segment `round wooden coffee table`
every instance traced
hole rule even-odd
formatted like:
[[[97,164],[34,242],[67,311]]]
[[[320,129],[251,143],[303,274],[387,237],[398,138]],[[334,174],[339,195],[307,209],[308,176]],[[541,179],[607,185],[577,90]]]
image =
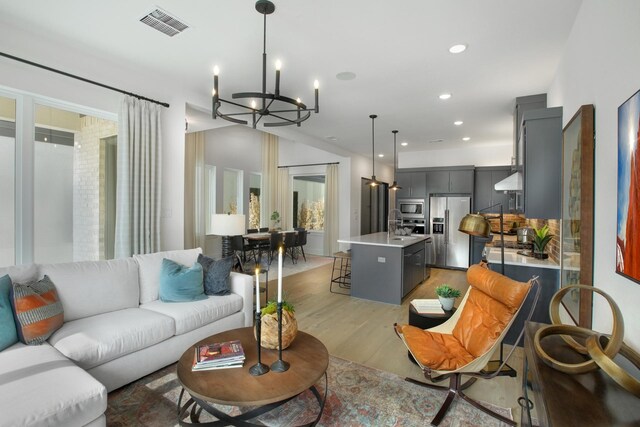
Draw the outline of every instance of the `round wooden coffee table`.
[[[315,396],[320,407],[317,418],[312,422],[304,425],[311,426],[317,424],[321,417],[328,390],[326,372],[328,365],[328,352],[325,346],[316,338],[300,330],[290,346],[282,352],[282,359],[290,363],[290,368],[284,372],[269,372],[260,376],[252,376],[248,371],[257,361],[257,348],[252,326],[223,332],[204,339],[189,348],[184,352],[177,365],[177,376],[183,388],[178,403],[179,421],[181,425],[198,425],[200,413],[203,409],[220,420],[206,425],[259,425],[246,422],[279,406],[309,389]],[[246,356],[244,367],[238,368],[192,372],[192,366],[196,346],[218,342],[236,340],[240,340]],[[253,407],[250,410],[234,417],[227,414],[214,407],[210,403],[241,407]],[[269,366],[278,359],[278,351],[263,349],[261,351],[261,362]],[[324,397],[320,394],[314,385],[324,376],[325,378]],[[183,404],[182,402],[185,391],[192,397]],[[191,422],[185,421],[188,416]]]

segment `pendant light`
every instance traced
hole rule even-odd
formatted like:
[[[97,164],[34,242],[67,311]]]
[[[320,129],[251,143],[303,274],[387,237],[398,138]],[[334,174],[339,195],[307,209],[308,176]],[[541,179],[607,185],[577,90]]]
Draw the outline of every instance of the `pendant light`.
[[[374,187],[380,184],[380,182],[376,179],[375,172],[375,128],[374,124],[377,117],[378,116],[373,114],[369,116],[372,120],[372,176],[369,183],[370,186]]]
[[[392,130],[394,142],[394,167],[393,182],[391,186],[390,185],[389,190],[395,190],[402,189],[402,187],[398,185],[396,180],[397,160],[396,142],[396,138],[398,131],[399,130]]]

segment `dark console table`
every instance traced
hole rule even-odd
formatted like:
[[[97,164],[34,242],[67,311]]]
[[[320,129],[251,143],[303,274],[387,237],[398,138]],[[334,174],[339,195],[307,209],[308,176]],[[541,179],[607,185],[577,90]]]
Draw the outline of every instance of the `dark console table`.
[[[547,426],[640,426],[640,399],[625,390],[614,382],[607,374],[600,370],[586,374],[574,375],[565,374],[549,367],[538,357],[533,345],[534,334],[544,324],[527,322],[526,326],[524,352],[525,356],[523,382],[523,397],[519,401],[526,406],[527,399],[535,410],[537,416],[532,425]],[[542,346],[552,358],[569,363],[575,363],[586,360],[584,356],[580,355],[574,351],[558,336],[552,336],[542,339]],[[521,422],[522,427],[531,425],[531,411],[523,406]]]

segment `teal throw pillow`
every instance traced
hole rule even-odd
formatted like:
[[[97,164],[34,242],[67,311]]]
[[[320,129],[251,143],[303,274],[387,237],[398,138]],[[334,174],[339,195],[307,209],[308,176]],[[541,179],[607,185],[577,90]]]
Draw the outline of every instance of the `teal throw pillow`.
[[[12,281],[8,275],[0,276],[0,351],[1,351],[18,342],[18,338],[12,307],[10,300],[10,294],[12,287]]]
[[[202,300],[208,297],[204,294],[203,281],[203,270],[201,265],[197,262],[191,267],[187,267],[173,261],[165,258],[162,263],[160,278],[159,295],[161,301],[166,302],[184,302]]]
[[[234,257],[229,257],[223,258],[219,260],[215,260],[206,256],[199,254],[197,261],[202,265],[204,274],[204,290],[206,295],[227,295],[231,293],[230,278],[230,273],[234,263]]]

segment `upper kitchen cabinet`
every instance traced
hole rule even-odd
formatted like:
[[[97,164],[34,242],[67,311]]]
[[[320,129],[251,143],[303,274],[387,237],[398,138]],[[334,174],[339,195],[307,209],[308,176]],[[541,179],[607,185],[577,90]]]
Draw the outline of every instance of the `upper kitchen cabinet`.
[[[403,188],[396,191],[396,198],[426,198],[426,175],[424,171],[406,171],[404,172],[397,172],[396,176],[398,184]]]
[[[471,194],[474,190],[474,167],[454,167],[443,169],[434,169],[426,171],[426,192],[427,196],[431,194],[454,193],[460,193]]]
[[[513,119],[514,117],[514,147],[513,151],[515,159],[515,163],[520,171],[522,170],[520,166],[522,166],[524,162],[524,155],[523,146],[519,142],[519,137],[521,133],[521,129],[520,129],[522,122],[524,113],[527,111],[543,109],[547,107],[547,94],[536,94],[538,95],[533,95],[518,97],[516,98]]]
[[[556,107],[528,111],[524,111],[520,132],[520,138],[524,154],[523,183],[524,213],[527,218],[548,219],[560,219],[561,207],[562,128],[562,107]]]
[[[501,204],[505,213],[511,211],[510,200],[510,195],[502,191],[496,191],[494,187],[496,183],[500,182],[511,174],[511,166],[499,166],[495,167],[478,167],[475,169],[474,196],[474,211],[480,211],[488,213],[500,213],[500,205],[489,209],[485,209],[497,204]]]

